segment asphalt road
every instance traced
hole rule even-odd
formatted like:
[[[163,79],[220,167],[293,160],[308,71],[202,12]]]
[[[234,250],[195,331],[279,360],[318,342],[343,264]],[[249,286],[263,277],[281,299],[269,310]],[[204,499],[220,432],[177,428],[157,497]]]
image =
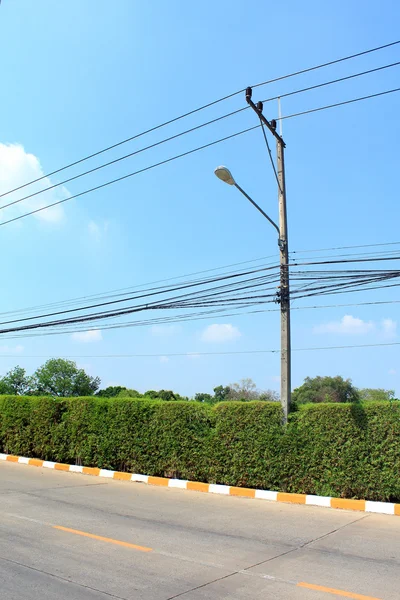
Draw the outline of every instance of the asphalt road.
[[[343,597],[358,600],[400,600],[400,517],[341,511],[316,507],[291,505],[120,482],[8,463],[0,463],[0,597],[5,600],[105,600],[110,598],[129,600],[170,600],[181,597],[186,600],[223,599],[326,600]]]

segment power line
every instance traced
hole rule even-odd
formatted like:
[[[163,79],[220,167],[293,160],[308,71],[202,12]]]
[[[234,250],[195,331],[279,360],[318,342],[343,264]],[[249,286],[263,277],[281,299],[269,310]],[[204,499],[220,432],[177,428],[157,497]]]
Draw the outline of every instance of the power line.
[[[260,119],[260,123],[262,130],[263,135],[266,145],[272,167],[278,187],[281,193],[282,193],[282,191],[280,183],[275,165],[272,155],[272,153],[269,145],[268,138],[266,134],[264,124],[261,118]]]
[[[390,343],[379,343],[371,344],[349,345],[338,346],[322,347],[298,348],[293,349],[293,351],[312,351],[327,350],[348,349],[363,348],[372,347],[376,347],[395,346],[400,345],[400,342],[394,342]]]
[[[378,305],[383,304],[395,304],[400,303],[400,301],[393,300],[391,301],[377,301],[353,303],[328,305],[316,306],[306,306],[292,307],[293,310],[315,309]],[[73,302],[69,301],[61,302],[38,306],[0,314],[0,317],[4,318],[9,315],[30,314],[33,310],[38,309],[46,310],[46,308],[67,306]],[[139,323],[146,325],[165,323],[172,321],[174,322],[181,319],[185,320],[187,315],[178,315],[180,316],[165,317],[150,319],[144,322]],[[280,309],[262,309],[264,310],[251,311],[236,313],[232,313],[224,316],[238,316],[248,314],[266,312],[274,312]],[[62,311],[45,315],[37,315],[31,319],[74,311],[75,310],[87,310],[87,306],[82,306],[77,309],[73,309],[68,311]],[[113,296],[85,296],[75,299],[79,301],[83,299],[94,298],[100,299],[105,298],[112,298]],[[122,325],[103,326],[101,329],[125,327],[130,324],[125,323]],[[220,314],[224,311],[218,310],[208,311],[204,314],[210,315],[216,313]],[[252,261],[244,261],[241,263],[235,263],[227,266],[234,266],[237,264],[245,264]],[[205,272],[213,271],[218,269],[210,269],[206,271],[201,271],[193,274]],[[159,289],[165,292],[165,288],[149,288],[155,290]],[[228,271],[220,275],[228,275],[233,272]],[[86,331],[86,329],[75,329],[72,331]],[[267,263],[262,266],[265,268],[273,263]],[[27,319],[21,318],[14,321],[19,322]],[[107,304],[113,304],[122,300],[118,300],[114,302],[104,303]],[[122,301],[127,302],[131,298],[125,298]],[[171,278],[164,281],[170,281],[174,278]],[[293,291],[298,294],[298,289]],[[141,286],[136,286],[136,289],[141,287],[145,284]],[[190,320],[194,320],[191,314]],[[201,280],[197,281],[200,285]]]
[[[148,326],[164,324],[202,320],[209,320],[212,315],[217,315],[221,316],[223,314],[224,318],[235,316],[245,316],[251,314],[261,314],[271,312],[280,312],[280,309],[260,309],[247,311],[227,313],[227,309],[215,309],[192,315],[177,315],[165,317],[147,319],[147,320],[134,321],[111,325],[107,324],[93,326],[92,329],[101,331],[142,326]],[[9,339],[19,339],[29,337],[38,337],[69,334],[89,331],[86,327],[75,328],[70,328],[63,326],[54,331],[48,331],[44,333],[28,333],[17,335],[5,335],[4,338]],[[341,304],[327,305],[316,305],[296,307],[292,307],[292,310],[322,309],[335,308],[377,305],[396,304],[400,303],[400,301],[395,300],[391,301],[379,301]]]
[[[155,131],[175,122],[194,114],[245,91],[245,88],[233,93],[188,112],[146,130],[140,133],[130,137],[84,157],[46,174],[34,180],[28,182],[4,193],[0,194],[0,198],[40,181],[65,170],[104,153],[129,142]]]
[[[269,98],[262,101],[264,103],[273,101],[279,98],[283,98],[305,92],[310,91],[327,86],[369,74],[400,65],[400,61],[393,63],[384,65],[376,68],[361,72],[358,72],[354,74],[336,79],[324,82],[311,86],[300,89],[295,90],[290,92]]]
[[[325,251],[351,249],[361,248],[376,247],[385,246],[400,245],[400,240],[395,242],[389,242],[369,244],[357,245],[344,246],[340,246],[325,248],[314,249],[298,250],[293,251],[290,253],[308,253]]]
[[[68,183],[112,165],[137,155],[173,140],[220,121],[231,116],[235,115],[247,110],[250,107],[246,106],[191,128],[129,153],[88,170],[32,193],[4,205],[0,206],[0,210],[4,209]],[[389,64],[362,72],[357,73],[337,79],[325,82],[312,86],[293,91],[263,100],[264,103],[312,90],[375,72],[385,69],[400,65],[400,61]],[[275,166],[272,157],[271,152],[262,121],[260,118],[260,122],[263,129],[264,137],[270,157],[271,162],[278,185],[280,186]],[[0,194],[0,198],[8,193]]]
[[[238,136],[258,128],[261,125],[257,125],[219,139],[204,145],[162,161],[107,182],[47,205],[2,222],[0,222],[0,226],[2,226],[55,206],[76,198],[98,190],[118,182],[178,159],[209,147],[219,143]],[[394,89],[346,101],[309,110],[278,118],[277,120],[282,120],[307,114],[364,100],[400,91],[400,87]]]
[[[392,250],[385,250],[387,251],[371,252],[345,253],[341,254],[328,254],[313,256],[313,260],[317,260],[337,258],[350,258],[377,257],[381,257],[383,258],[392,256]],[[290,259],[294,262],[301,260],[311,260],[309,256],[307,257],[301,254],[297,255],[297,253]]]
[[[309,72],[348,60],[380,50],[399,44],[400,40],[394,42],[377,47],[364,51],[351,55],[338,59],[321,64],[316,66],[305,69],[283,76],[261,83],[251,86],[253,88],[262,86],[271,83],[279,81],[295,76]]]
[[[316,309],[339,308],[343,308],[363,306],[381,305],[394,304],[399,304],[400,300],[392,300],[390,301],[376,301],[356,303],[337,304],[331,305],[319,305],[309,306],[295,307],[291,307],[291,310],[297,310]],[[275,309],[276,311],[280,309]]]
[[[299,263],[295,262],[288,265],[290,267],[318,265],[336,264],[340,264],[358,262],[372,262],[392,260],[399,260],[400,256],[390,256],[386,257],[371,257],[367,258],[347,259],[333,260],[329,260],[314,262],[305,262]]]
[[[353,103],[360,101],[377,97],[389,94],[400,91],[400,88],[397,88],[373,94],[333,104],[304,111],[281,117],[276,118],[276,120],[283,120],[300,116],[328,109]]]
[[[96,313],[91,313],[52,321],[40,322],[0,330],[2,334],[41,328],[53,328],[59,326],[102,320],[144,311],[152,310],[184,308],[193,308],[219,305],[220,306],[229,306],[235,303],[244,306],[257,304],[260,299],[263,303],[265,298],[273,298],[275,294],[275,288],[268,288],[263,292],[270,290],[274,293],[260,296],[238,296],[238,292],[248,289],[254,290],[271,280],[271,283],[277,282],[277,273],[272,273],[268,275],[261,275],[248,279],[233,281],[205,290],[198,290],[159,300],[152,301],[123,308],[109,310]],[[158,292],[145,293],[130,299],[123,299],[123,303],[131,299],[144,299],[162,293],[169,293],[194,287],[200,285],[216,283],[262,272],[279,269],[278,265],[265,269],[260,269],[216,278],[195,283],[191,282]],[[115,304],[117,301],[63,311],[5,322],[0,324],[5,325],[18,322],[46,318],[60,314],[86,310],[103,306],[107,304]]]
[[[32,193],[4,205],[0,206],[0,210],[4,209],[41,194],[48,191],[66,184],[85,176],[149,150],[168,142],[220,121],[231,116],[238,114],[250,108],[246,106],[191,128],[129,153],[88,170]],[[357,73],[344,77],[297,90],[266,99],[262,102],[269,102],[281,98],[312,90],[375,72],[385,69],[400,65],[400,61],[389,64],[365,71]],[[271,162],[279,187],[279,183],[277,174],[262,121],[260,120],[263,130],[264,137],[270,157]],[[0,194],[0,199],[4,194]]]
[[[40,322],[27,325],[0,330],[1,334],[13,333],[45,328],[53,330],[58,328],[76,324],[91,323],[90,327],[94,328],[92,322],[149,310],[207,307],[228,307],[237,304],[239,308],[272,302],[276,299],[276,293],[266,294],[269,288],[264,289],[262,295],[237,295],[245,290],[263,286],[269,279],[276,277],[273,273],[268,276],[261,276],[248,280],[226,284],[206,290],[197,291],[164,300],[131,306],[127,308],[97,313],[47,322]],[[307,290],[301,297],[307,297],[311,295],[339,293],[340,290],[363,286],[363,289],[369,289],[364,286],[400,276],[400,271],[386,272],[370,272],[366,271],[349,275],[344,272],[338,272],[341,277],[345,276],[345,281],[312,288]],[[190,316],[184,315],[185,320],[197,320]],[[141,321],[131,324],[136,326],[146,324]],[[179,320],[179,317],[173,317],[168,321]],[[352,276],[354,281],[345,282]],[[330,279],[332,275],[328,273],[326,278]],[[111,326],[108,328],[115,328],[118,326]],[[125,323],[120,327],[126,327]]]
[[[13,315],[30,313],[36,310],[43,310],[72,305],[82,301],[100,300],[112,298],[130,294],[135,290],[149,286],[154,286],[157,284],[171,282],[186,278],[224,270],[221,275],[231,274],[234,271],[225,271],[225,269],[255,263],[276,257],[274,255],[266,256],[212,268],[188,273],[178,276],[166,278],[134,285],[101,292],[94,294],[71,298],[40,305],[37,305],[0,313],[0,319],[9,315]],[[295,261],[300,260],[296,253],[300,253],[359,248],[379,246],[399,245],[400,241],[380,244],[367,244],[356,246],[347,246],[299,251],[292,251],[291,254],[297,255],[292,259]],[[318,259],[329,258],[362,257],[364,254],[338,254],[340,255],[317,256],[314,260]],[[261,267],[269,267],[276,263],[264,263]],[[384,251],[377,254],[387,254],[392,251]],[[368,256],[373,253],[367,253]],[[152,287],[149,289],[158,289]]]
[[[273,354],[281,352],[279,349],[261,349],[259,350],[227,351],[221,352],[198,352],[151,354],[114,354],[92,355],[63,355],[58,358],[150,358],[173,357],[184,357],[193,358],[203,356],[218,356],[237,355],[260,354],[271,353]],[[358,345],[326,346],[328,347],[315,347],[295,348],[291,350],[297,352],[310,351],[332,350],[345,349],[350,349],[376,347],[388,347],[400,345],[400,342],[392,342],[390,343],[362,344]],[[19,354],[7,355],[0,355],[5,358],[47,358],[52,355],[23,355]]]
[[[188,151],[174,156],[159,162],[117,178],[81,192],[39,208],[2,222],[0,222],[0,226],[2,226],[26,217],[71,200],[76,198],[98,190],[118,182],[165,164],[196,152],[205,149],[214,145],[233,138],[256,129],[261,126],[257,125],[222,138]]]
[[[151,149],[208,126],[240,113],[250,108],[246,106],[196,126],[144,147],[124,155],[98,166],[68,178],[18,199],[0,206],[0,210],[4,209],[29,199],[33,197],[81,178],[85,176],[137,155]],[[400,61],[393,63],[344,77],[297,90],[269,98],[262,102],[270,102],[279,98],[285,98],[294,94],[298,94],[358,77],[400,65]],[[260,119],[265,141],[278,185],[280,186],[275,166],[262,120]],[[0,194],[0,198],[4,195],[5,194]]]
[[[241,113],[250,107],[246,106],[186,130],[134,151],[95,167],[34,192],[23,197],[0,206],[0,210],[4,209],[41,194],[76,180],[80,178],[127,159],[159,146],[183,136],[220,121],[231,116]],[[395,63],[390,64],[351,75],[312,86],[293,91],[263,100],[264,103],[277,99],[316,89],[325,86],[333,84],[388,68],[399,65],[400,61]],[[275,177],[279,185],[276,169],[272,157],[271,152],[262,121],[260,120],[264,137],[266,143]],[[0,194],[1,197],[6,194]]]
[[[38,305],[0,313],[0,317],[13,314],[28,313],[38,309],[43,310],[72,304],[84,300],[98,300],[116,297],[122,292],[127,295],[135,290],[148,286],[152,286],[161,283],[166,283],[193,276],[218,271],[232,267],[259,262],[266,259],[275,258],[275,254],[250,260],[233,263],[227,265],[194,272],[172,277],[144,283],[136,285],[112,290],[95,294],[72,298],[62,301],[54,302],[42,305]],[[276,263],[264,263],[262,267],[268,267]],[[223,275],[233,273],[231,271],[220,273]],[[149,288],[153,290],[158,288]]]
[[[102,149],[45,174],[40,177],[0,194],[0,198],[50,177],[65,170],[120,146],[164,127],[233,97],[243,92],[247,88],[243,88],[234,92],[164,122]],[[309,72],[316,70],[378,51],[400,44],[400,40],[393,42],[340,58],[281,76],[253,85],[253,88],[271,84],[280,81]]]
[[[222,273],[215,277],[206,279],[189,280],[180,284],[176,283],[169,287],[156,287],[145,290],[138,295],[120,298],[99,303],[61,310],[54,312],[16,319],[0,323],[2,325],[57,316],[62,314],[88,310],[149,297],[195,287],[207,285],[226,280],[233,280],[249,275],[277,269],[277,264],[270,267],[263,265],[248,271],[242,272],[230,271]],[[338,271],[334,272],[292,271],[292,280],[309,281],[306,285],[299,289],[293,289],[293,295],[298,294],[300,289],[313,285],[320,280],[344,279],[344,283],[337,283],[325,287],[336,289],[340,286],[350,286],[378,282],[390,278],[399,277],[400,270],[385,271]],[[241,291],[247,288],[253,288],[258,285],[257,280],[264,284],[268,280],[275,280],[278,276],[273,273],[269,275],[263,275],[251,279],[238,281],[222,286],[222,289],[235,287],[233,291]],[[328,263],[356,262],[368,260],[387,260],[378,258],[359,259],[344,261],[324,261]],[[198,294],[203,294],[203,300],[205,291],[195,291],[196,303],[202,296]],[[180,307],[184,306],[186,301],[181,302],[184,297],[180,297]],[[254,300],[254,296],[242,299]],[[230,293],[229,300],[236,298]],[[108,313],[101,313],[99,319]],[[151,304],[147,303],[146,307],[150,308]],[[322,264],[320,263],[304,263],[307,264]],[[390,257],[389,260],[398,257]],[[194,295],[189,293],[189,297]],[[243,285],[248,283],[251,285]]]
[[[0,210],[7,208],[14,205],[48,191],[63,185],[109,166],[153,148],[173,140],[200,129],[204,127],[217,122],[248,109],[247,106],[214,119],[159,141],[118,158],[66,179],[62,181],[27,195],[23,197],[8,203],[0,207]]]
[[[156,296],[161,294],[165,294],[177,291],[214,283],[222,281],[236,279],[245,276],[270,270],[278,270],[278,264],[268,268],[258,268],[251,271],[240,273],[236,273],[225,275],[221,275],[215,278],[202,280],[185,282],[179,285],[175,285],[168,288],[157,288],[146,290],[141,294],[125,298],[114,300],[73,308],[61,310],[55,312],[10,320],[10,321],[1,322],[0,325],[4,325],[19,322],[52,317],[53,316],[80,311],[84,311],[134,300]],[[273,273],[270,275],[265,275],[251,279],[227,284],[229,286],[243,285],[243,283],[252,282],[259,279],[265,281],[270,278],[277,279],[277,275]],[[146,307],[150,307],[151,303],[146,303]],[[253,283],[250,287],[253,287],[257,284]],[[201,293],[201,291],[196,291],[195,294]]]

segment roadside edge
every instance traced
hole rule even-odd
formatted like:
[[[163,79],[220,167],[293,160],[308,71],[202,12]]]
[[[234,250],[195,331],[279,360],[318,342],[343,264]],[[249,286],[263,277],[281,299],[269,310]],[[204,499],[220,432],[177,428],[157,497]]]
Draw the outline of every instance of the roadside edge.
[[[79,473],[122,481],[138,482],[158,486],[183,489],[194,491],[241,497],[260,499],[276,502],[311,505],[337,509],[352,510],[365,512],[400,516],[400,504],[385,502],[330,497],[263,490],[216,484],[211,484],[193,481],[151,476],[140,474],[115,471],[104,469],[55,462],[0,453],[0,461],[4,461],[67,472]]]

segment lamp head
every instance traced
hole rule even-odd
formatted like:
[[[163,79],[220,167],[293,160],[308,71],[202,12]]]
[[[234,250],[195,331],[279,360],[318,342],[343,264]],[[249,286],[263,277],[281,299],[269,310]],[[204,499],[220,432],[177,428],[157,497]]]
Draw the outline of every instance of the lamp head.
[[[227,167],[223,166],[220,166],[216,168],[214,172],[217,177],[224,182],[230,185],[235,185],[235,181],[230,171]]]

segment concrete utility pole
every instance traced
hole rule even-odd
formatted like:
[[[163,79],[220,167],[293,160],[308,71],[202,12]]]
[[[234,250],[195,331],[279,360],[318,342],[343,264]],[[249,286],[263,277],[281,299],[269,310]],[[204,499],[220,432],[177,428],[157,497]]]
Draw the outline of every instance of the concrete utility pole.
[[[279,204],[279,221],[280,237],[279,241],[280,255],[280,298],[281,318],[281,398],[284,415],[284,421],[287,422],[291,400],[291,343],[290,310],[289,262],[288,241],[287,218],[285,176],[284,159],[284,145],[277,139],[277,164],[279,188],[278,190]]]
[[[287,222],[286,193],[284,154],[285,143],[281,136],[276,132],[276,121],[269,122],[262,113],[263,105],[259,101],[256,106],[252,100],[252,90],[250,87],[246,89],[246,100],[251,107],[257,114],[260,120],[276,138],[277,160],[278,199],[279,207],[279,238],[278,243],[280,251],[280,283],[279,300],[281,312],[281,400],[284,416],[284,422],[286,423],[290,412],[291,392],[291,341],[290,318],[290,296],[289,273],[288,235]]]

